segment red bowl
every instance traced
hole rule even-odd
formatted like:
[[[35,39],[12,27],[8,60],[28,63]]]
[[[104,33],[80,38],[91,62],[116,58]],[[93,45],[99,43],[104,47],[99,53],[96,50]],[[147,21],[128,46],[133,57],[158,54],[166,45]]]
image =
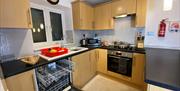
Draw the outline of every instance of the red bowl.
[[[49,57],[53,57],[61,55],[68,53],[68,49],[67,48],[53,47],[51,48],[49,48],[41,49],[41,54],[46,56]],[[57,51],[58,52],[53,52],[53,53],[49,51],[52,49]]]

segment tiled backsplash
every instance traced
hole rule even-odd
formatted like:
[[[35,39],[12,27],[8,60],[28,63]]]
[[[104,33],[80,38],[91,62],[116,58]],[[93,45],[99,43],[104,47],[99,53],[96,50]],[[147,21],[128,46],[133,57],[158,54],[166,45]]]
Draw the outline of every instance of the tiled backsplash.
[[[7,37],[7,35],[5,33],[1,32],[0,33],[0,46],[1,44],[0,49],[0,54],[1,56],[3,52],[3,54],[8,54],[9,50],[10,51],[9,47],[9,43]]]
[[[86,30],[88,31],[84,30],[75,30],[74,33],[74,42],[76,46],[79,46],[80,44],[80,40],[83,38],[83,34],[87,35],[86,36],[86,38],[89,38],[94,37],[94,33],[95,35],[94,31],[92,31]]]
[[[13,54],[10,53],[10,48],[9,43],[7,37],[7,35],[3,32],[1,30],[0,35],[0,60],[3,60],[9,58],[7,57],[11,57],[9,56]],[[13,56],[12,55],[12,57],[13,57]]]
[[[26,29],[0,29],[0,35],[1,33],[0,37],[1,37],[0,41],[1,39],[0,43],[1,41],[0,45],[1,51],[0,49],[1,56],[11,58],[9,57],[15,58],[27,55],[32,55],[33,53],[33,43],[32,38],[31,31],[30,31]],[[3,59],[4,61],[4,58]]]
[[[114,30],[107,30],[91,31],[75,31],[75,40],[76,42],[74,43],[79,44],[79,41],[83,38],[83,34],[86,34],[88,38],[89,37],[94,37],[95,33],[97,33],[99,37],[103,40],[110,41],[108,42],[117,41],[125,41],[130,43],[135,44],[135,37],[137,32],[142,32],[143,36],[144,35],[145,29],[143,28],[136,28],[132,27],[132,21],[131,17],[124,17],[126,18],[122,18],[115,20],[115,26]]]

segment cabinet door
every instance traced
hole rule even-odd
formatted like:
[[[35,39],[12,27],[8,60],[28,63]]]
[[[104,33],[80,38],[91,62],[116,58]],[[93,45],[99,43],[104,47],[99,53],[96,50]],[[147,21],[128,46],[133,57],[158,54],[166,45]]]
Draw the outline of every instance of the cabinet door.
[[[107,3],[103,4],[95,6],[94,12],[94,16],[95,28],[94,26],[95,30],[102,30],[113,29],[113,21],[114,21],[112,16],[111,7],[111,3]]]
[[[90,53],[90,58],[91,64],[90,62],[91,68],[91,78],[95,76],[96,75],[97,65],[97,54],[96,50],[91,50]]]
[[[77,30],[92,30],[94,26],[93,21],[94,23],[94,8],[86,3],[82,1],[83,2],[76,1],[78,2],[74,2],[72,3],[73,17],[73,21],[74,29]]]
[[[113,17],[118,15],[125,14],[127,12],[125,4],[126,2],[126,0],[115,0],[117,1],[113,1],[112,4],[112,15]]]
[[[0,9],[1,7],[0,12],[0,28],[32,28],[31,15],[29,7],[29,0],[0,0]]]
[[[92,7],[84,2],[80,2],[80,29],[87,30],[92,30],[94,26],[93,24],[94,20],[94,11],[93,7]]]
[[[132,82],[133,82],[138,85],[143,86],[144,86],[145,82],[144,84],[144,76],[145,62],[145,55],[143,54],[134,53],[133,56],[133,60],[132,75]]]
[[[145,27],[146,17],[146,8],[147,0],[137,0],[137,5],[136,18],[136,27]]]
[[[34,74],[34,70],[30,70],[32,71],[25,72],[11,77],[5,79],[7,87],[9,91],[35,91],[34,78],[33,79]]]
[[[80,3],[78,2],[73,2],[72,5],[72,12],[73,20],[73,24],[74,30],[79,30],[80,28]]]
[[[126,1],[125,5],[126,3],[127,13],[130,14],[135,14],[136,12],[136,5],[137,1],[135,0],[124,0]]]
[[[91,70],[89,56],[89,52],[85,52],[85,53],[80,54],[76,56],[72,57],[72,60],[75,64],[75,66],[73,70],[73,85],[78,88],[82,88],[90,79],[91,74]]]
[[[115,0],[112,4],[112,15],[115,16],[125,14],[131,14],[136,13],[136,0]]]
[[[98,53],[98,57],[97,66],[97,71],[100,72],[105,73],[106,75],[107,71],[107,50],[103,49],[97,49]]]

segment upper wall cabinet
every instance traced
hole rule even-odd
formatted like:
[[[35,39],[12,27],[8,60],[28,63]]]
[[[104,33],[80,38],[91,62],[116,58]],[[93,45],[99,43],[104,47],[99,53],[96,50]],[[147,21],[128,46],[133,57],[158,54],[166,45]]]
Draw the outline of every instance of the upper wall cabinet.
[[[136,13],[135,22],[136,27],[145,27],[146,17],[146,8],[147,0],[137,0],[137,9]]]
[[[135,14],[136,12],[136,0],[114,0],[112,3],[112,16],[116,16],[124,14]]]
[[[94,24],[94,8],[89,5],[86,3],[82,1],[80,2],[73,2],[72,4],[73,10],[72,8],[73,14],[73,25],[75,30],[93,30]]]
[[[29,4],[29,0],[0,0],[0,28],[32,28],[31,14],[30,11]]]
[[[95,6],[94,11],[94,20],[95,24],[94,29],[97,30],[110,30],[114,28],[114,21],[112,17],[111,7],[111,3],[106,3],[102,4]]]

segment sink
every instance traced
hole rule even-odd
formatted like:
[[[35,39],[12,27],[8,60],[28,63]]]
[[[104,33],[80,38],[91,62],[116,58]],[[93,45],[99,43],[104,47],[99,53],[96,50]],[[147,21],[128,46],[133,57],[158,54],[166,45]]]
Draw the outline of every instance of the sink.
[[[79,51],[87,48],[79,47],[70,47],[72,48],[67,48],[71,51]]]
[[[82,49],[83,48],[77,47],[73,47],[68,49],[71,51],[78,51]]]
[[[82,49],[80,49],[70,49],[70,51],[78,51]]]

